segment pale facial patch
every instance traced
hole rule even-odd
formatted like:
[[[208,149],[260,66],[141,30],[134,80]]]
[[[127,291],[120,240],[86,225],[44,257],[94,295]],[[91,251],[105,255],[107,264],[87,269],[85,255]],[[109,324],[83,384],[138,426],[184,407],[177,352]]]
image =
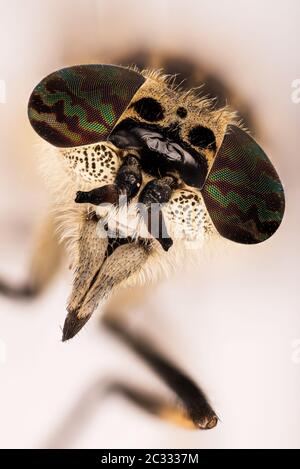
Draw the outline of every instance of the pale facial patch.
[[[212,229],[212,224],[206,208],[200,193],[196,193],[188,190],[179,190],[174,192],[173,196],[163,209],[168,227],[170,235],[173,239],[179,239],[183,241],[191,242],[194,241],[202,243],[205,234]]]
[[[106,143],[100,143],[98,144],[83,146],[61,150],[62,153],[70,168],[74,173],[85,181],[93,183],[94,182],[100,185],[113,183],[118,169],[120,165],[120,161],[116,153],[112,147]]]

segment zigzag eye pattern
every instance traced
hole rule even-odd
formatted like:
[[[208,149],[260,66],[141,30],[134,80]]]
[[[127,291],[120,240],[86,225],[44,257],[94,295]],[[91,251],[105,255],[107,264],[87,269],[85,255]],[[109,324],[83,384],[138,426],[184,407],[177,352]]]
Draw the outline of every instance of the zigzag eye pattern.
[[[240,243],[249,244],[259,243],[269,238],[278,228],[283,218],[285,203],[283,188],[279,178],[273,166],[267,156],[259,146],[247,133],[235,126],[230,126],[230,132],[225,136],[203,190],[203,197],[213,222],[219,233],[226,238]]]
[[[106,140],[113,127],[130,102],[135,93],[145,80],[141,74],[125,68],[111,65],[92,64],[65,68],[51,74],[45,78],[36,86],[29,100],[28,113],[31,124],[40,136],[57,147],[71,147],[90,144]]]

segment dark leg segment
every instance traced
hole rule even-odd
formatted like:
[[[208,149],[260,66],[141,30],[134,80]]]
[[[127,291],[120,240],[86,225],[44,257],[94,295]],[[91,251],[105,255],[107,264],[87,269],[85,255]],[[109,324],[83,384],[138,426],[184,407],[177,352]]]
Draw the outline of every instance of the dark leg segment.
[[[90,203],[94,205],[99,205],[103,203],[110,204],[114,204],[114,205],[118,203],[119,195],[118,187],[114,184],[110,184],[88,191],[78,191],[76,195],[75,202],[78,203]]]
[[[90,191],[79,191],[76,195],[75,202],[80,203],[90,203],[94,205],[98,205],[108,203],[117,205],[120,197],[124,196],[128,202],[138,193],[142,182],[142,175],[139,160],[133,155],[128,155],[119,170],[116,176],[115,184],[111,184],[94,189]]]
[[[122,195],[126,195],[129,200],[136,196],[141,186],[142,182],[142,176],[140,164],[138,159],[133,155],[128,155],[125,159],[124,163],[119,170],[117,174],[115,183],[119,190]]]
[[[218,422],[218,418],[209,403],[203,391],[188,377],[174,365],[154,351],[148,343],[142,338],[138,338],[130,334],[117,321],[106,318],[105,319],[105,325],[116,334],[140,356],[147,362],[150,366],[163,380],[180,399],[184,407],[184,412],[177,410],[179,417],[184,415],[186,419],[190,420],[197,428],[204,429],[210,429],[216,426]],[[149,406],[153,413],[156,408],[162,416],[163,410],[167,408],[155,399],[151,404],[151,397],[132,390],[127,389],[126,394],[140,405],[149,410]],[[175,412],[174,407],[171,411]]]
[[[161,204],[168,202],[170,200],[173,190],[176,186],[176,179],[170,176],[167,176],[163,178],[150,181],[143,189],[139,197],[139,203],[144,204],[146,209],[140,211],[149,232],[153,237],[157,239],[166,252],[172,246],[173,242],[168,234],[167,229],[161,208]]]
[[[115,382],[108,386],[107,387],[107,393],[116,393],[120,394],[148,413],[167,421],[178,426],[190,429],[195,429],[195,425],[187,413],[184,407],[168,402],[160,397],[143,391],[123,383],[119,382]]]

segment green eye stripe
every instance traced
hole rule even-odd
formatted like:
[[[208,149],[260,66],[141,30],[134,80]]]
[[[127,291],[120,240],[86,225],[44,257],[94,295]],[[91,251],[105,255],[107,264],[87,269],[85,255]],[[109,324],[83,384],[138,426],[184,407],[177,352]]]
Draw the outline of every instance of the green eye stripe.
[[[45,104],[51,106],[61,101],[63,102],[64,110],[65,114],[69,117],[78,116],[80,125],[86,129],[91,130],[102,133],[108,130],[106,126],[96,121],[90,123],[87,118],[87,114],[84,108],[78,104],[77,105],[73,105],[71,96],[66,93],[59,92],[50,94],[48,93],[43,85],[41,85],[38,90],[41,98]],[[103,103],[101,106],[96,106],[92,101],[92,105],[97,109],[100,115],[105,121],[107,124],[111,125],[115,118],[115,116],[112,105]]]
[[[233,241],[248,244],[261,242],[269,238],[278,228],[283,218],[285,205],[284,192],[279,178],[272,164],[267,156],[255,141],[245,131],[235,126],[230,126],[217,153],[212,167],[202,191],[203,198],[211,218],[218,232],[224,237]]]
[[[266,221],[275,219],[277,221],[281,221],[281,213],[277,211],[277,212],[268,209],[264,200],[261,200],[259,204],[257,204],[257,196],[248,196],[246,199],[237,193],[233,191],[228,192],[227,194],[223,194],[217,186],[210,185],[207,189],[207,191],[214,200],[220,205],[224,208],[228,208],[231,205],[236,205],[241,212],[245,213],[254,205],[256,205],[260,219]]]
[[[249,176],[245,172],[241,171],[236,171],[228,167],[225,167],[220,169],[213,172],[210,178],[210,183],[215,183],[220,182],[229,183],[232,185],[237,185],[237,186],[249,183]],[[256,184],[256,192],[262,193],[275,192],[282,191],[282,186],[279,180],[274,179],[270,177],[264,173],[260,173],[262,174],[258,174]]]
[[[91,65],[75,66],[60,70],[48,76],[37,85],[30,98],[28,108],[29,119],[33,127],[41,137],[58,147],[69,147],[94,143],[106,140],[114,126],[129,104],[135,93],[146,79],[140,74],[126,68],[109,65],[100,65]]]
[[[66,125],[65,125],[63,130],[65,135],[69,138],[73,140],[71,141],[78,142],[79,145],[80,143],[80,136],[77,134],[72,132],[68,129]],[[48,116],[32,111],[32,115],[36,122],[40,122],[43,125],[46,121],[47,123]],[[53,121],[52,126],[54,129],[57,128],[61,130],[61,124]]]
[[[101,107],[101,111],[103,119],[110,125],[111,125],[117,120],[116,116],[114,112],[113,106],[110,104],[103,104]]]

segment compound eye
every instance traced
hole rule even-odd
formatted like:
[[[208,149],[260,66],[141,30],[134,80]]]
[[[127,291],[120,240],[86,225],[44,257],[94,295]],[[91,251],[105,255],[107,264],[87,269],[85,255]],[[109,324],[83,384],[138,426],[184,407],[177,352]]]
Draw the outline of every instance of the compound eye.
[[[110,65],[93,64],[69,67],[59,70],[47,76],[36,86],[31,95],[28,106],[28,114],[31,125],[39,135],[53,145],[59,147],[71,147],[90,144],[106,140],[116,123],[131,101],[135,93],[144,82],[145,78],[140,73],[121,67]]]
[[[233,125],[229,125],[221,146],[217,153],[211,170],[202,191],[203,198],[212,220],[217,230],[223,237],[239,243],[248,244],[259,243],[267,239],[275,233],[283,218],[285,206],[284,190],[279,177],[269,158],[251,136],[241,129]]]

